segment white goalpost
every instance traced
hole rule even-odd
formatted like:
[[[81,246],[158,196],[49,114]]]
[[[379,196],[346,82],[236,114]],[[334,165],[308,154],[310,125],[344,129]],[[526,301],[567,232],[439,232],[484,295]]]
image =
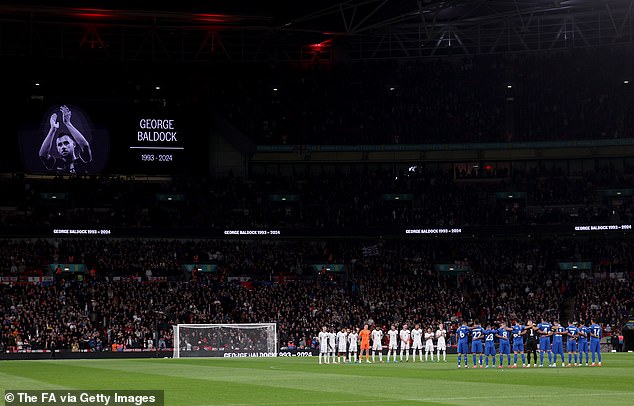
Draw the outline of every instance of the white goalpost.
[[[174,339],[173,358],[196,357],[277,357],[278,349],[277,328],[276,323],[249,323],[247,324],[180,324],[173,326]]]

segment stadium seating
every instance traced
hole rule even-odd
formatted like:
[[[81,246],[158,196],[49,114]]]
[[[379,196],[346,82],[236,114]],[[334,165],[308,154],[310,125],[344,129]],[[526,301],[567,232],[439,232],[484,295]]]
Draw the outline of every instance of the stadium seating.
[[[489,321],[567,317],[583,320],[593,316],[616,331],[625,323],[634,303],[632,277],[627,266],[631,261],[632,243],[615,240],[602,240],[599,248],[595,240],[477,241],[443,240],[425,243],[396,241],[380,242],[376,255],[364,256],[362,242],[344,243],[336,249],[325,243],[301,242],[235,242],[208,240],[187,241],[95,240],[49,240],[1,241],[4,274],[18,277],[16,284],[0,285],[3,346],[10,349],[45,349],[54,334],[61,349],[110,350],[117,342],[127,348],[170,347],[172,323],[277,322],[281,341],[309,346],[321,326],[357,326],[370,319],[382,326],[397,322],[446,323],[454,329],[461,319]],[[54,274],[52,283],[28,283],[27,275],[47,275],[40,271],[45,263],[62,262],[84,262],[97,271],[94,275]],[[445,276],[433,266],[437,262],[469,263],[472,273]],[[183,264],[195,261],[217,263],[217,273],[193,275],[183,269]],[[592,261],[593,269],[585,271],[557,269],[557,262],[563,258]],[[314,269],[313,263],[328,261],[345,263],[346,272],[339,274]],[[160,341],[156,340],[157,327],[161,332]]]

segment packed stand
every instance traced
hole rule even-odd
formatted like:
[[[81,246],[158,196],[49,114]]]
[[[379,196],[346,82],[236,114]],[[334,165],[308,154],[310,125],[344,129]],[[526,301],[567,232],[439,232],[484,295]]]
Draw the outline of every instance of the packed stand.
[[[594,317],[615,330],[620,329],[634,306],[632,274],[627,266],[631,261],[633,243],[619,240],[570,240],[488,241],[441,240],[420,242],[387,240],[376,242],[378,252],[365,256],[362,249],[367,242],[274,242],[198,240],[194,241],[86,240],[67,240],[1,241],[2,258],[11,258],[11,252],[21,253],[4,263],[3,275],[16,275],[17,281],[1,285],[2,345],[6,350],[51,349],[52,343],[58,348],[74,351],[108,351],[168,349],[173,345],[172,325],[176,323],[252,323],[277,322],[281,343],[311,346],[314,335],[323,326],[358,326],[369,321],[382,325],[419,322],[426,325],[444,321],[452,330],[463,320],[495,321],[546,317]],[[71,258],[95,269],[94,275],[52,274],[47,264],[57,259],[67,261]],[[581,272],[559,269],[557,263],[563,259],[592,262],[593,270]],[[187,272],[182,265],[190,262],[217,263],[217,272],[209,274]],[[439,263],[468,264],[470,272],[445,275],[434,267]],[[20,270],[54,276],[50,283],[29,283]],[[313,267],[317,263],[344,263],[346,272],[332,273]],[[117,257],[123,266],[116,268],[105,258]]]

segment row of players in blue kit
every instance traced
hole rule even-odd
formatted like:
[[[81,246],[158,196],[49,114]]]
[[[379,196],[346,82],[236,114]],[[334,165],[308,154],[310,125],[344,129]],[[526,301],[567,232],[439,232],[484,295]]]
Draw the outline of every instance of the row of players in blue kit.
[[[522,368],[530,368],[532,353],[534,357],[533,367],[537,367],[537,350],[540,354],[540,360],[539,367],[543,367],[544,358],[547,353],[549,367],[556,367],[557,355],[561,355],[561,367],[566,366],[564,356],[564,337],[566,337],[566,348],[568,355],[568,366],[583,366],[583,356],[585,352],[585,365],[588,366],[590,352],[592,356],[592,366],[601,365],[600,341],[602,337],[602,328],[592,319],[590,326],[578,325],[574,322],[569,322],[567,327],[561,326],[557,320],[552,324],[543,319],[538,325],[529,320],[525,326],[517,320],[512,327],[508,327],[506,322],[501,322],[499,328],[493,329],[490,325],[485,329],[477,321],[470,328],[465,321],[456,331],[456,338],[458,354],[458,368],[464,358],[464,367],[468,369],[469,338],[471,338],[471,352],[473,359],[473,368],[478,368],[477,357],[479,355],[479,368],[489,368],[489,357],[492,357],[492,366],[495,367],[496,350],[495,345],[496,338],[499,343],[499,368],[503,368],[503,357],[507,355],[507,368],[517,368],[518,356],[521,356]],[[511,366],[511,334],[513,339],[512,348],[514,355],[514,362]],[[528,355],[528,363],[526,363],[525,348]],[[486,365],[482,365],[484,356]]]

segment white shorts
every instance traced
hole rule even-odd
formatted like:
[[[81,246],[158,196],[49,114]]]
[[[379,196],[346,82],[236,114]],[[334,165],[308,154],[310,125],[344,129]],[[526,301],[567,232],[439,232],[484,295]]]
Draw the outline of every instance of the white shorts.
[[[327,354],[328,352],[328,347],[320,347],[320,353],[323,354]]]
[[[345,344],[344,346],[339,346],[338,348],[338,352],[341,353],[345,353],[347,352]]]
[[[348,350],[350,353],[354,353],[358,352],[358,349],[357,345],[351,345]]]
[[[335,351],[335,347],[333,346],[329,346],[329,347],[328,351],[332,353],[336,352]]]
[[[425,347],[425,351],[428,351],[433,352],[434,348],[434,347],[433,343],[429,344],[430,343],[426,343]]]
[[[382,345],[381,343],[377,343],[372,345],[372,350],[375,351],[382,351]]]
[[[401,349],[405,350],[409,350],[410,348],[410,344],[409,342],[405,342],[401,341]]]
[[[441,342],[439,341],[437,345],[437,350],[442,351],[446,351],[446,344],[445,342]]]
[[[422,343],[418,341],[415,341],[412,345],[412,349],[416,350],[417,349],[422,349]]]
[[[391,350],[396,350],[398,348],[398,344],[396,343],[394,343],[390,342],[389,345],[388,349]]]

